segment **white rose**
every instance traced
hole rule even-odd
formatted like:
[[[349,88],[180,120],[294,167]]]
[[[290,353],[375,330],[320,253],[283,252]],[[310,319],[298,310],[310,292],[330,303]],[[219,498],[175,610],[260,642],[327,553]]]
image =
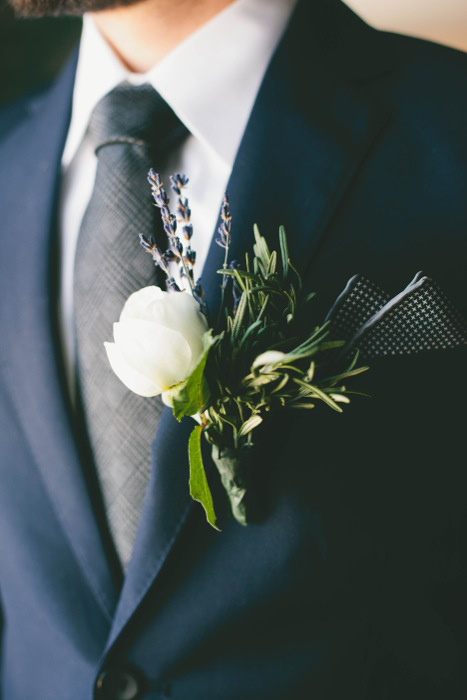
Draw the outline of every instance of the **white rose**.
[[[203,353],[203,336],[209,328],[206,319],[200,312],[198,304],[190,294],[182,292],[167,293],[154,286],[141,289],[131,295],[125,304],[118,323],[113,325],[114,343],[104,343],[112,369],[122,382],[132,391],[144,397],[151,397],[162,393],[187,379],[199,361]]]

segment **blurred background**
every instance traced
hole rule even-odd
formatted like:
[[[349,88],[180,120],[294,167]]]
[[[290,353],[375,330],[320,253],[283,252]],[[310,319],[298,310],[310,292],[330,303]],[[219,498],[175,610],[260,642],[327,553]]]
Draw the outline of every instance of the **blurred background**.
[[[16,19],[4,0],[0,0],[0,104],[6,103],[54,76],[79,38],[80,22],[74,19],[50,19],[32,20]],[[371,24],[378,27],[426,38],[467,51],[467,0],[346,0],[349,5]]]
[[[78,41],[80,33],[80,20],[61,19],[17,20],[5,0],[0,0],[0,104],[3,104],[53,77],[60,68],[74,44]]]
[[[368,22],[378,27],[431,40],[467,51],[467,0],[345,0],[345,2]]]

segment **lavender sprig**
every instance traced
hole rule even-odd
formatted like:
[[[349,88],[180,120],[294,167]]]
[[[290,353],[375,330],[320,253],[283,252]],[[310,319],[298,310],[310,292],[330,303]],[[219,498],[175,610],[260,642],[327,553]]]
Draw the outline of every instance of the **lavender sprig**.
[[[184,238],[188,245],[182,246],[182,260],[183,264],[180,273],[183,278],[188,276],[190,287],[193,294],[194,284],[194,267],[196,259],[196,253],[189,244],[193,234],[193,226],[191,222],[191,211],[188,198],[183,195],[183,191],[187,186],[189,181],[188,177],[182,174],[177,174],[170,177],[172,191],[178,196],[177,209],[178,219],[178,223],[182,224],[182,229]]]
[[[164,271],[168,278],[166,283],[169,290],[174,291],[181,291],[174,278],[170,276],[169,263],[174,262],[180,263],[181,276],[186,279],[193,295],[194,285],[193,263],[190,263],[194,255],[186,256],[183,244],[177,233],[178,220],[176,216],[170,211],[170,202],[162,180],[159,174],[150,168],[148,179],[155,205],[160,209],[163,226],[169,242],[169,249],[162,255],[156,245],[149,250],[144,243],[150,244],[149,239],[139,237],[144,248],[150,252],[155,263]],[[172,190],[179,196],[178,212],[183,211],[184,233],[186,238],[185,228],[191,226],[190,218],[191,213],[187,199],[181,196],[182,191],[189,181],[185,175],[179,174],[170,177]]]
[[[218,245],[226,250],[226,258],[227,258],[231,240],[231,235],[232,219],[229,200],[227,192],[225,192],[220,216],[222,221],[218,229],[219,237],[215,239]]]
[[[201,311],[205,317],[209,320],[208,309],[207,304],[204,298],[204,291],[201,284],[201,278],[199,278],[196,283],[193,289],[193,295],[195,299],[198,303]]]
[[[179,223],[183,224],[182,229],[185,240],[189,241],[193,234],[193,226],[191,222],[191,210],[189,204],[188,198],[182,196],[183,189],[187,187],[189,181],[188,177],[182,174],[178,174],[174,176],[170,176],[172,190],[179,198],[177,212],[179,216]]]
[[[173,292],[181,292],[183,291],[179,286],[176,281],[173,277],[168,277],[166,281],[166,285],[169,290]]]
[[[140,233],[140,241],[142,246],[152,257],[155,264],[162,269],[166,276],[166,285],[168,290],[172,292],[181,292],[182,290],[173,276],[170,267],[173,263],[181,265],[179,271],[182,278],[186,278],[190,287],[191,294],[197,302],[203,314],[208,318],[208,311],[200,278],[195,283],[194,274],[194,268],[196,260],[196,252],[191,246],[190,242],[193,235],[193,226],[191,220],[191,211],[188,198],[183,195],[183,191],[189,183],[189,178],[182,174],[177,174],[170,177],[171,189],[178,197],[177,206],[178,219],[171,213],[169,197],[159,174],[152,169],[148,172],[148,179],[155,204],[161,211],[161,217],[168,240],[169,246],[163,253],[152,237],[147,237]],[[179,222],[180,223],[184,242],[177,234]]]
[[[177,173],[176,175],[170,176],[171,186],[172,190],[180,197],[183,189],[187,186],[189,182],[189,178],[183,174]]]
[[[231,216],[229,200],[227,192],[225,192],[221,212],[221,223],[218,229],[219,236],[216,240],[216,243],[225,250],[223,270],[227,270],[229,253],[231,238],[232,216]],[[228,275],[223,275],[221,286],[221,302],[219,310],[218,323],[219,324],[222,311],[224,307],[225,296],[225,292],[228,280]]]
[[[160,249],[157,245],[154,238],[152,237],[147,238],[142,232],[139,235],[141,245],[145,251],[151,255],[154,262],[156,266],[160,267],[167,276],[170,274],[169,271],[168,262],[169,262],[166,256],[166,253],[162,253]]]

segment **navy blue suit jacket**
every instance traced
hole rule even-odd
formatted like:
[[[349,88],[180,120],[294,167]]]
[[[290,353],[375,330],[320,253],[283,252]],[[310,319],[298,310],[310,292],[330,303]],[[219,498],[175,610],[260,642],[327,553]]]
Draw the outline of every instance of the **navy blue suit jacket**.
[[[467,694],[467,546],[465,438],[466,350],[434,353],[377,362],[361,381],[374,398],[355,400],[342,417],[326,410],[281,417],[271,425],[256,467],[267,476],[262,519],[245,529],[223,515],[220,535],[207,526],[200,507],[190,501],[187,484],[186,442],[190,423],[179,426],[166,410],[153,445],[152,470],[134,555],[123,586],[116,572],[91,467],[81,452],[64,394],[55,334],[56,262],[55,222],[60,160],[69,119],[74,72],[73,62],[50,89],[2,111],[0,119],[0,594],[3,622],[0,675],[3,700],[87,700],[104,697],[95,687],[99,675],[108,668],[139,674],[143,698],[185,700],[415,700],[459,700]],[[337,0],[302,0],[266,75],[235,163],[229,188],[235,223],[234,258],[251,246],[253,222],[268,236],[275,236],[280,223],[287,227],[293,255],[306,275],[307,286],[319,292],[314,311],[318,323],[352,274],[364,273],[395,294],[421,269],[433,276],[460,310],[467,315],[467,55],[422,41],[374,31]],[[221,250],[213,244],[203,276],[210,306],[217,306]],[[209,475],[220,502],[222,498],[214,471]],[[128,697],[114,688],[106,697]]]

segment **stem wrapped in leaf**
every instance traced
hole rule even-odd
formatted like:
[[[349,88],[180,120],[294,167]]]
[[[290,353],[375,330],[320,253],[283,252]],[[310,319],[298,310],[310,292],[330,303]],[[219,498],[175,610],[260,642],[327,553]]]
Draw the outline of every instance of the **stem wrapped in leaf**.
[[[248,510],[246,498],[248,481],[247,475],[248,469],[248,460],[246,459],[245,450],[226,448],[221,449],[215,444],[212,449],[212,458],[220,474],[222,483],[228,496],[233,514],[238,523],[244,526],[248,525]]]

